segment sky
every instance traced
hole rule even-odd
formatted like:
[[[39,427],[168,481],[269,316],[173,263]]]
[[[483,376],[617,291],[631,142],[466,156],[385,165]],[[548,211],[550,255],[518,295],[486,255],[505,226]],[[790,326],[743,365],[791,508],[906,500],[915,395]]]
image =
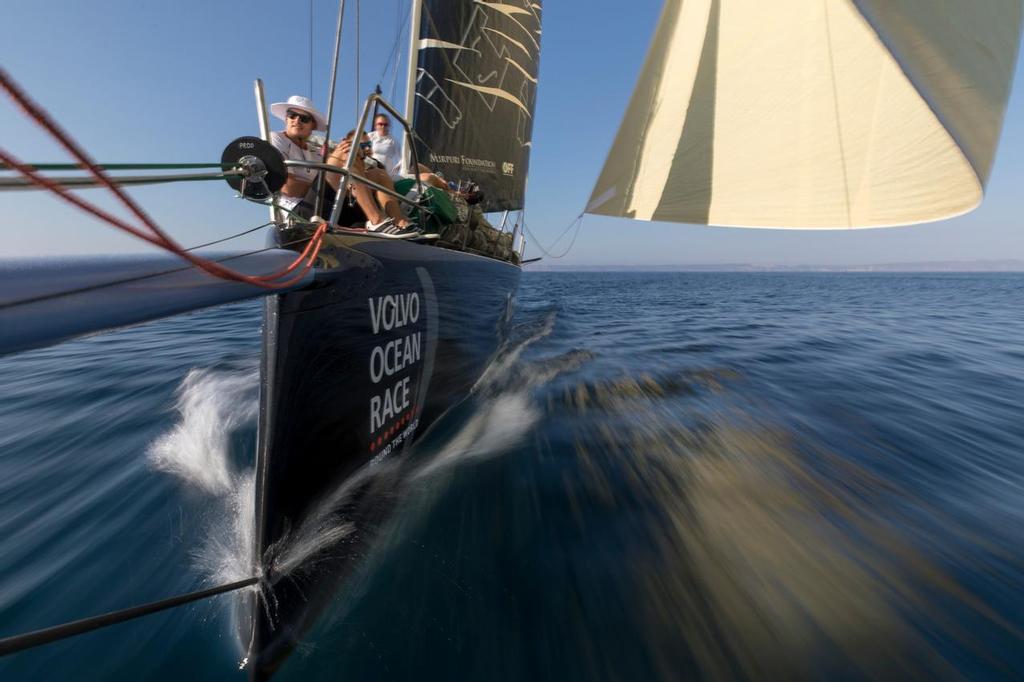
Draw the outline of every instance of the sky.
[[[319,0],[229,2],[210,0],[94,0],[90,3],[40,0],[34,3],[6,3],[0,11],[0,64],[99,162],[216,162],[227,143],[238,136],[258,134],[252,83],[256,77],[264,80],[269,103],[306,93],[326,112],[338,2]],[[542,54],[527,198],[528,257],[545,256],[544,264],[569,266],[606,265],[646,266],[699,264],[832,265],[961,260],[1024,259],[1024,95],[1020,60],[1000,146],[983,206],[967,216],[928,225],[888,229],[821,232],[719,228],[586,216],[572,250],[559,260],[544,255],[563,253],[573,232],[564,233],[586,203],[626,107],[662,6],[658,1],[560,0],[546,3],[543,16]],[[408,6],[408,0],[347,0],[335,109],[335,130],[353,127],[357,105],[377,84],[402,107],[407,36],[398,32]],[[38,192],[0,192],[4,257],[143,252],[153,248]],[[180,242],[189,246],[234,234],[266,221],[266,208],[237,199],[227,184],[217,181],[129,189],[130,193]],[[0,146],[23,160],[36,163],[66,161],[66,155],[43,136],[8,100],[0,103]],[[261,247],[264,237],[251,235],[231,243],[238,248]],[[114,206],[99,189],[81,193],[105,208]]]

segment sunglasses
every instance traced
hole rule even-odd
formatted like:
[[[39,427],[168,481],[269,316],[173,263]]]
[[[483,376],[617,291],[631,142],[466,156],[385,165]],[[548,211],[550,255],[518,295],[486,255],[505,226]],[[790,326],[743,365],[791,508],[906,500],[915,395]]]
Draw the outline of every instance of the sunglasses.
[[[385,122],[378,122],[375,124],[377,127],[381,127],[381,126],[385,127],[389,127],[389,123]]]
[[[313,117],[307,114],[299,112],[293,110],[289,110],[285,113],[289,119],[296,119],[303,124],[307,124],[313,121]]]

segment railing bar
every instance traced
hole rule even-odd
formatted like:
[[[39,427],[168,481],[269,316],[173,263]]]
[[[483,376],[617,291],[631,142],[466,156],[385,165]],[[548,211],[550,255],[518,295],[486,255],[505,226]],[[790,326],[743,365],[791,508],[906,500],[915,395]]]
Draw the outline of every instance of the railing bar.
[[[376,190],[381,191],[413,207],[421,208],[429,213],[434,213],[426,207],[421,207],[415,202],[402,195],[359,174],[345,169],[341,167],[321,163],[295,160],[285,160],[285,166],[304,167],[335,172],[367,185]]]

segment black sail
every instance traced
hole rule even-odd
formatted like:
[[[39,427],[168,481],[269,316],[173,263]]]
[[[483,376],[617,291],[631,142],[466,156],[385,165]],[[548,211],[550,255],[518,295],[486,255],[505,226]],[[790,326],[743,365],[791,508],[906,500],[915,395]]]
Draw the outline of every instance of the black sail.
[[[419,32],[413,123],[418,139],[415,146],[419,160],[451,181],[474,181],[484,194],[484,211],[517,210],[523,207],[536,96],[541,32],[541,0],[505,0],[490,2],[470,0],[423,0]]]

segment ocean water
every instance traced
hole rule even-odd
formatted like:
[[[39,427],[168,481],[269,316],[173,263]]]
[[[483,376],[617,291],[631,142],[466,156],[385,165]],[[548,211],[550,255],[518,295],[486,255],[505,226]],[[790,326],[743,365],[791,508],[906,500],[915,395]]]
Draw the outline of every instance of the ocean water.
[[[1016,679],[1024,668],[1024,274],[526,273],[511,338],[471,397],[453,409],[416,447],[395,518],[374,542],[307,639],[275,680],[627,680],[811,678],[822,679]],[[224,307],[0,359],[0,637],[244,577],[251,544],[252,462],[257,401],[260,306],[253,303]],[[225,595],[0,659],[2,680],[244,680],[232,613],[239,595]]]

